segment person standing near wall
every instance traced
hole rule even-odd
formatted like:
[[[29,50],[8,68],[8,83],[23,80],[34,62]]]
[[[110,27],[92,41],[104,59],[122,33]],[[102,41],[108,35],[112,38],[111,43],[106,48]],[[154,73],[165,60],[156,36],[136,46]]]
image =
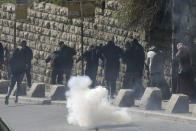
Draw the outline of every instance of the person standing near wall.
[[[196,96],[194,96],[195,90],[193,77],[192,68],[192,59],[190,53],[190,52],[187,46],[182,43],[178,43],[177,46],[178,53],[177,51],[176,56],[176,58],[178,62],[178,76],[177,89],[177,93],[182,93],[188,95],[191,100],[192,98]]]
[[[142,94],[143,96],[144,89],[142,80],[144,67],[145,56],[143,47],[140,45],[137,39],[134,39],[131,43],[132,60],[131,61],[132,66],[132,70],[131,72],[133,84],[131,85],[134,86],[130,88],[133,88],[135,91],[135,97],[137,98],[141,98]]]
[[[73,64],[73,56],[77,54],[76,53],[75,49],[66,45],[65,45],[63,41],[60,41],[59,44],[60,49],[60,53],[61,53],[63,57],[62,62],[63,60],[64,72],[66,75],[66,84],[70,78],[72,70]]]
[[[16,104],[18,101],[18,99],[19,91],[21,87],[21,83],[24,76],[25,70],[26,72],[26,66],[25,55],[22,50],[21,52],[21,47],[15,49],[12,56],[10,57],[9,62],[10,69],[11,73],[11,77],[10,84],[8,90],[8,92],[5,98],[5,103],[6,105],[9,104],[9,96],[10,96],[13,89],[16,83],[17,83],[17,87],[15,95],[16,95],[15,102]]]
[[[133,71],[134,73],[133,63],[134,63],[133,61],[134,57],[133,59],[134,55],[131,47],[131,43],[130,42],[126,42],[125,47],[126,49],[124,53],[122,59],[123,57],[123,63],[126,64],[126,69],[123,82],[122,88],[125,89],[133,89],[133,82],[134,84],[133,77],[134,77],[132,73]]]
[[[51,79],[50,84],[63,84],[63,74],[64,70],[63,61],[62,55],[59,50],[58,51],[54,51],[51,55],[47,57],[45,61],[46,63],[51,62]]]
[[[25,74],[26,74],[27,81],[27,85],[30,89],[31,87],[31,62],[33,58],[33,53],[31,48],[27,46],[27,44],[25,40],[24,39],[21,43],[22,49],[20,50],[24,53],[22,54],[25,54],[25,58],[26,68]]]
[[[86,61],[87,62],[86,64],[85,75],[89,76],[92,81],[92,83],[91,87],[93,88],[95,85],[96,81],[96,77],[98,68],[99,60],[99,50],[98,50],[99,48],[92,45],[91,45],[88,51],[84,52],[83,57]],[[82,56],[78,58],[77,62],[81,60]]]
[[[115,98],[114,97],[116,90],[116,83],[119,72],[120,66],[120,57],[121,57],[123,52],[122,49],[115,45],[116,44],[112,41],[110,41],[106,44],[108,45],[103,46],[101,50],[101,58],[103,59],[104,65],[104,78],[105,84],[108,89],[110,93],[111,98]]]
[[[152,87],[158,87],[162,92],[162,99],[169,99],[170,94],[169,89],[169,88],[164,77],[164,68],[163,57],[161,52],[157,47],[153,46],[151,46],[148,51],[147,53],[146,64],[145,62],[146,67],[149,72],[149,86]]]

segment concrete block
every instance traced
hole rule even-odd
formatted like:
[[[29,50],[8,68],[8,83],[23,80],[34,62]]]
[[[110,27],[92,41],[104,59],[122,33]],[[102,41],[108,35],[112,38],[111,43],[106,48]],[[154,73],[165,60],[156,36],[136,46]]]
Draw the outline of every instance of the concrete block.
[[[19,91],[19,96],[26,96],[27,93],[26,92],[27,88],[26,90],[26,83],[21,83],[21,87]],[[15,86],[13,90],[12,91],[11,95],[15,96],[17,85],[16,83]]]
[[[0,94],[6,94],[8,90],[9,82],[8,80],[0,80]]]
[[[33,84],[30,90],[27,94],[28,96],[33,97],[45,97],[45,84],[43,83],[33,83]]]
[[[64,85],[51,85],[50,89],[50,93],[49,96],[51,99],[52,100],[65,100],[65,90],[66,90]]]
[[[166,112],[169,113],[188,113],[189,111],[189,97],[187,95],[181,94],[173,94],[168,103],[168,106],[166,108]]]
[[[196,105],[195,105],[192,112],[192,115],[196,117]]]
[[[114,105],[121,107],[129,107],[134,105],[134,90],[130,89],[121,89],[118,94],[116,98],[115,97]]]
[[[155,87],[147,87],[144,93],[144,94],[141,99],[140,106],[140,107],[145,109],[148,110],[160,110],[161,108],[161,90],[159,88]]]

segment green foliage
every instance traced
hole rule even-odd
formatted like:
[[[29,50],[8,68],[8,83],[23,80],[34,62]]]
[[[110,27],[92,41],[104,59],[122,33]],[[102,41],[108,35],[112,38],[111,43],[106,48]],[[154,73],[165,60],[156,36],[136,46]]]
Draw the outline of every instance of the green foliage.
[[[17,0],[0,0],[0,4],[5,3],[13,3]]]
[[[160,10],[163,4],[164,1],[165,3],[165,0],[118,0],[120,7],[118,11],[116,11],[114,15],[122,22],[127,25],[129,26],[132,25],[140,25],[144,27],[144,28],[150,26],[151,23],[154,18]]]

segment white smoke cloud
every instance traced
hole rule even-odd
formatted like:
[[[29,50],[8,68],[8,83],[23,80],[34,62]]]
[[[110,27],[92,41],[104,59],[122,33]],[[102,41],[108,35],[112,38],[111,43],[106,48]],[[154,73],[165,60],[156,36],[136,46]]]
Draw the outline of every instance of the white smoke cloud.
[[[74,76],[69,80],[68,85],[70,89],[69,90],[66,95],[67,95],[67,107],[68,113],[67,120],[69,124],[76,125],[83,127],[96,127],[105,125],[120,124],[130,123],[131,121],[130,115],[128,114],[126,110],[120,109],[115,107],[110,104],[107,98],[108,98],[108,93],[107,89],[100,86],[97,87],[93,89],[89,89],[91,82],[90,78],[87,76]]]

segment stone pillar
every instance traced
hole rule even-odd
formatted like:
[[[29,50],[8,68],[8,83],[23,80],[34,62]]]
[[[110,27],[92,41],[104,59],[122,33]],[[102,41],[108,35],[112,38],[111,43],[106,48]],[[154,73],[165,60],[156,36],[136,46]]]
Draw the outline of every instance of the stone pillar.
[[[155,87],[147,87],[145,91],[143,96],[142,97],[140,105],[140,107],[145,109],[148,110],[160,110],[161,108],[161,92],[159,88]]]
[[[43,83],[33,83],[33,84],[29,92],[28,91],[28,96],[33,97],[45,97],[45,84]]]
[[[51,100],[65,100],[65,91],[66,89],[64,85],[51,85],[50,90],[49,98],[51,98]]]
[[[189,111],[189,97],[187,95],[181,94],[173,94],[168,103],[168,105],[166,109],[166,112],[169,113],[188,113]]]
[[[121,89],[118,94],[116,98],[115,97],[114,105],[121,107],[129,107],[134,105],[134,91],[131,89]]]
[[[8,80],[0,80],[0,94],[6,94],[8,90],[9,82]]]

